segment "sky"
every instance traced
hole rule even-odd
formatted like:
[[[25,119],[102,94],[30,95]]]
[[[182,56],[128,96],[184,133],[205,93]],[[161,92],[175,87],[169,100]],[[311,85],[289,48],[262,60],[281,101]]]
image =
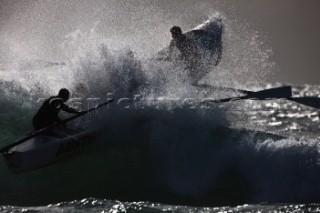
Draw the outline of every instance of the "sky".
[[[277,81],[296,84],[319,84],[320,60],[320,0],[314,0],[184,0],[98,0],[0,0],[0,60],[12,60],[19,58],[42,59],[52,61],[63,61],[65,55],[62,44],[66,37],[77,30],[88,33],[92,31],[103,37],[113,40],[116,45],[129,46],[137,51],[151,53],[162,49],[170,40],[169,28],[175,25],[179,25],[184,29],[191,29],[216,11],[220,12],[229,20],[234,20],[240,24],[247,24],[251,29],[259,32],[268,46],[273,52],[272,60],[276,63],[275,76],[269,81]]]

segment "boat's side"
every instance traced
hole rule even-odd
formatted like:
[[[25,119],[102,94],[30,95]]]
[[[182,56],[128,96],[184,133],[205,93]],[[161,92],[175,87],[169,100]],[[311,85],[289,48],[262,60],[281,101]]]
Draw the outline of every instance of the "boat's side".
[[[15,173],[20,173],[36,169],[52,163],[57,161],[69,155],[83,147],[94,140],[94,136],[93,132],[85,131],[75,134],[66,136],[62,138],[51,136],[46,136],[42,135],[38,137],[31,139],[23,144],[12,148],[9,152],[4,154],[4,157],[7,165],[10,170]]]

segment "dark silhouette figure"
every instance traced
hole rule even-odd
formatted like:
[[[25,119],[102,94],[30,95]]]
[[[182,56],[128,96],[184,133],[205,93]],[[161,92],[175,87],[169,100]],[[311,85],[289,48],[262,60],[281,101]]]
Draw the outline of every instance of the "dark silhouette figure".
[[[187,69],[196,69],[201,59],[198,49],[196,45],[193,40],[192,40],[182,33],[181,27],[175,26],[170,29],[170,31],[173,39],[172,40],[169,46],[169,52],[168,59],[172,61],[172,54],[175,47],[180,51],[180,59],[187,65]]]
[[[66,112],[77,114],[81,114],[84,112],[79,111],[68,106],[64,103],[69,99],[70,94],[68,90],[64,88],[63,88],[59,91],[58,96],[53,96],[46,100],[45,100],[43,104],[35,115],[33,119],[33,126],[35,130],[39,130],[60,122],[62,121],[58,116],[59,111],[62,110]]]
[[[174,48],[178,49],[180,53],[180,59],[186,64],[186,68],[190,82],[194,85],[210,71],[210,69],[207,69],[206,65],[212,65],[217,66],[221,60],[222,50],[222,36],[223,28],[221,25],[217,25],[215,30],[214,28],[214,33],[203,30],[194,30],[187,32],[183,34],[181,28],[177,26],[172,27],[170,30],[173,38],[169,46],[169,50],[167,59],[172,61],[172,55]],[[200,53],[204,53],[203,55]]]

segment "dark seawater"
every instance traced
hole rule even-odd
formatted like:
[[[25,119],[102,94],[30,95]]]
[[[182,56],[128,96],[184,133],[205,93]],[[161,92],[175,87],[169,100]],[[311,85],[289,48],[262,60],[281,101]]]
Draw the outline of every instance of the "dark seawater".
[[[0,162],[0,212],[318,212],[320,199],[319,128],[319,110],[311,108],[286,100],[256,101],[241,101],[216,105],[205,105],[200,101],[206,98],[222,98],[242,95],[240,93],[226,89],[198,88],[185,83],[183,67],[149,59],[140,59],[129,50],[111,50],[104,42],[92,44],[92,38],[77,32],[71,43],[65,43],[73,57],[64,65],[34,71],[17,69],[1,73],[0,92],[0,143],[1,147],[12,142],[31,129],[32,117],[44,97],[55,94],[60,87],[69,87],[75,99],[69,103],[80,109],[91,108],[97,102],[102,101],[111,95],[116,99],[114,103],[68,125],[88,129],[93,128],[100,130],[93,144],[62,161],[33,171],[17,175],[9,172],[3,158]],[[233,87],[256,90],[283,85],[263,83],[263,79],[252,80],[266,70],[256,69],[255,74],[245,72],[259,66],[267,70],[272,67],[265,52],[261,50],[257,36],[241,41],[244,46],[251,44],[245,52],[256,60],[247,60],[241,64],[234,62],[231,57],[238,57],[237,52],[230,53],[240,45],[234,36],[235,32],[227,29],[233,24],[227,21],[225,34],[226,46],[225,59],[218,68],[210,68],[216,75],[208,77],[204,80],[212,85]],[[292,92],[296,96],[318,96],[320,89],[319,85],[295,85]],[[242,75],[230,72],[236,66],[239,73],[244,68]],[[207,23],[198,27],[210,27],[211,19]],[[89,49],[88,53],[84,54],[82,49]],[[230,81],[232,74],[236,76]],[[84,48],[78,48],[81,44]]]
[[[1,211],[6,213],[9,212],[53,212],[51,213],[60,212],[80,212],[78,213],[87,212],[98,212],[102,213],[109,212],[111,213],[116,212],[186,212],[199,212],[203,213],[226,212],[319,212],[320,210],[319,205],[315,204],[272,204],[244,205],[232,207],[193,207],[174,205],[170,205],[157,203],[145,202],[122,202],[118,201],[102,200],[91,198],[86,198],[88,199],[76,200],[69,202],[64,202],[41,207],[20,207],[4,206],[0,208]]]

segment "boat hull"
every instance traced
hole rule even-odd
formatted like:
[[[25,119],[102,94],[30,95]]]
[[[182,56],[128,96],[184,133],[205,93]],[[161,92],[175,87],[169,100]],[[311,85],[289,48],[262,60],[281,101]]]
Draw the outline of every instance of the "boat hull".
[[[14,173],[21,173],[37,169],[47,165],[58,161],[70,155],[94,141],[94,133],[89,131],[73,131],[55,130],[52,134],[40,135],[12,148],[6,153],[3,155],[6,163],[10,171]]]

